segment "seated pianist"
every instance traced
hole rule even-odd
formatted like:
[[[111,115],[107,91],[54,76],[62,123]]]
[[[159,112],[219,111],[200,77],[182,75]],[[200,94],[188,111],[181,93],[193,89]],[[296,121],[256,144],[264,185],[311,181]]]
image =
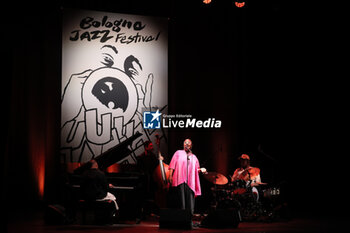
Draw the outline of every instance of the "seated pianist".
[[[109,187],[113,187],[113,185],[109,184],[108,183],[105,175],[100,169],[99,171],[98,163],[94,160],[92,160],[88,162],[88,168],[82,175],[81,189],[83,197],[85,200],[89,201],[98,200],[96,201],[110,200],[114,202],[116,210],[120,209],[119,208],[118,205],[116,201],[116,197],[111,193],[107,191]]]

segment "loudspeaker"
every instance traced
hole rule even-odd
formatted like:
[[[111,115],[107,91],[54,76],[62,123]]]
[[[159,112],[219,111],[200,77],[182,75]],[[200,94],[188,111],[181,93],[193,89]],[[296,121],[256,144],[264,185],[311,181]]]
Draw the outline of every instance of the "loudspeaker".
[[[202,220],[201,224],[203,227],[214,228],[237,228],[241,219],[240,213],[239,210],[233,209],[218,209],[210,211],[206,218]]]
[[[190,210],[174,209],[160,209],[159,227],[162,228],[169,228],[176,229],[174,228],[183,229],[191,229],[192,227],[192,218]]]

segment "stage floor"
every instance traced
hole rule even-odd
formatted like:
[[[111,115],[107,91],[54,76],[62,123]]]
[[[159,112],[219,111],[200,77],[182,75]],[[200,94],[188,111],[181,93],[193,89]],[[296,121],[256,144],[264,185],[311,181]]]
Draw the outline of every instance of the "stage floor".
[[[21,232],[32,233],[79,233],[116,232],[120,233],[129,232],[134,233],[163,232],[195,232],[199,233],[204,232],[239,232],[246,233],[257,232],[261,233],[276,232],[296,233],[305,232],[315,232],[319,233],[326,232],[349,232],[349,229],[346,229],[347,225],[346,219],[334,218],[320,218],[316,219],[306,218],[296,218],[291,220],[285,221],[268,223],[264,222],[243,222],[239,224],[238,228],[212,229],[197,227],[191,230],[164,229],[160,229],[156,219],[147,219],[138,224],[134,222],[124,222],[119,224],[107,225],[80,225],[76,224],[68,225],[45,225],[44,221],[41,214],[33,214],[25,218],[16,219],[8,222],[7,229],[9,233],[17,233]]]

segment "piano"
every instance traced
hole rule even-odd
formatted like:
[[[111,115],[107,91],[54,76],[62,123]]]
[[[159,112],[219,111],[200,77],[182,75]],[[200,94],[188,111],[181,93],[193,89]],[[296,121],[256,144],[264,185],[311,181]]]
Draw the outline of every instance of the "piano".
[[[128,156],[131,152],[129,148],[128,147],[132,142],[142,135],[139,131],[137,133],[127,139],[116,146],[108,150],[95,158],[94,158],[98,164],[99,165],[99,169],[104,171],[105,170],[110,166]],[[87,164],[85,164],[81,166],[74,170],[74,174],[82,174],[86,169],[87,168]]]
[[[108,168],[112,165],[130,155],[131,151],[128,147],[131,143],[142,135],[141,133],[137,132],[137,133],[125,140],[115,147],[108,150],[95,158],[100,170],[104,171],[108,182],[113,187],[109,187],[109,192],[113,193],[116,196],[118,204],[120,208],[120,214],[127,218],[132,217],[130,218],[138,217],[134,215],[139,213],[142,203],[142,198],[144,187],[144,182],[145,178],[143,174],[136,169],[136,165],[128,164],[119,166],[118,172],[108,172]],[[75,195],[79,200],[81,175],[88,168],[86,163],[75,169],[69,177],[69,181],[71,188],[75,190]]]

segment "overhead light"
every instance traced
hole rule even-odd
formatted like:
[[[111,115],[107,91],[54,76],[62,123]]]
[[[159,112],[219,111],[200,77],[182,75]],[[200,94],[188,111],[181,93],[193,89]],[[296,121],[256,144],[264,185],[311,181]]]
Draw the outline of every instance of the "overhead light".
[[[235,6],[239,8],[240,8],[244,7],[245,3],[244,1],[235,1]]]
[[[211,2],[211,0],[203,0],[203,3],[206,4],[210,4]]]

